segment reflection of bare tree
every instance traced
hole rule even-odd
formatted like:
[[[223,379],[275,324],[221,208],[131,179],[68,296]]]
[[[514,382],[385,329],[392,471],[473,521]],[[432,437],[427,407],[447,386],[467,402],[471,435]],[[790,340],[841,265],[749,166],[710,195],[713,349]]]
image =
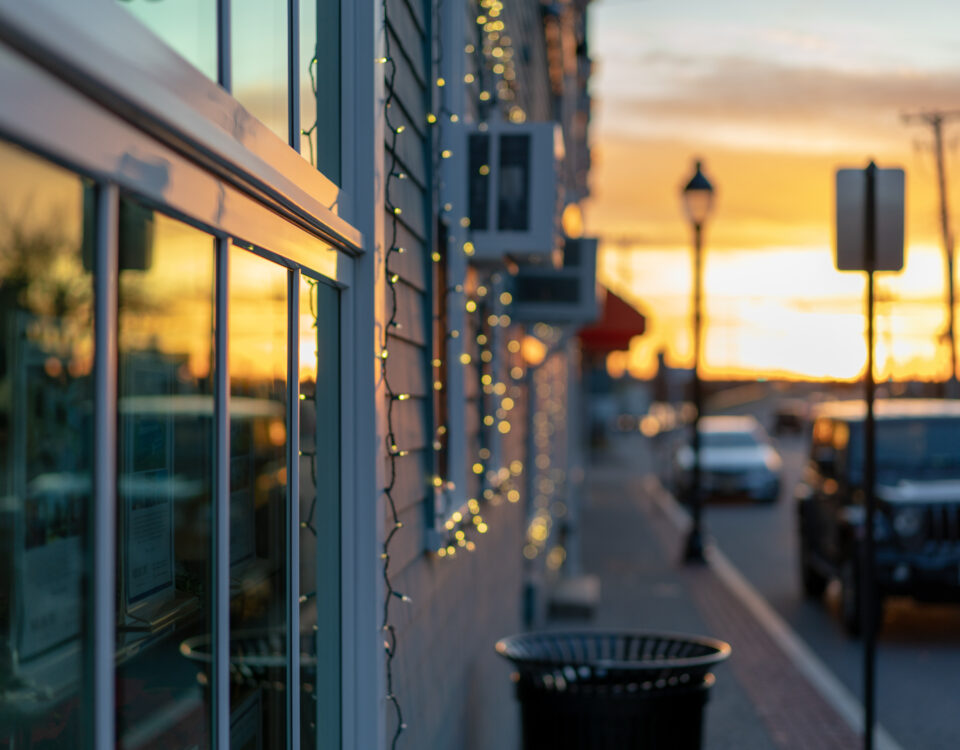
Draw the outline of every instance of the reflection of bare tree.
[[[65,234],[55,215],[43,222],[29,221],[30,207],[29,202],[18,216],[13,216],[0,205],[0,299],[5,307],[20,307],[36,315],[54,317],[66,317],[91,302],[90,280],[84,278],[86,272],[81,268],[80,255]]]
[[[81,253],[76,238],[69,237],[58,217],[59,212],[52,212],[46,220],[39,221],[31,217],[32,207],[28,200],[17,215],[0,205],[0,323],[5,336],[10,334],[11,315],[15,312],[26,313],[29,324],[27,335],[40,349],[48,351],[69,362],[78,342],[89,337],[93,295],[89,272],[82,267]]]

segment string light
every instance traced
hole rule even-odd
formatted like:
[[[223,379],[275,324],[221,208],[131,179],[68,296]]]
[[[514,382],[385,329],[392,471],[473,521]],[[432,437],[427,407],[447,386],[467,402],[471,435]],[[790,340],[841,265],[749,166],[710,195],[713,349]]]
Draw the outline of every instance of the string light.
[[[386,663],[386,699],[394,708],[396,725],[390,747],[395,750],[400,737],[407,727],[398,698],[393,689],[393,665],[398,648],[397,631],[390,618],[390,604],[395,598],[405,603],[412,602],[409,597],[395,589],[390,575],[391,545],[397,533],[403,528],[394,494],[398,478],[397,461],[409,453],[397,444],[394,421],[394,404],[410,399],[410,394],[395,392],[390,383],[388,361],[388,339],[391,330],[399,328],[399,301],[397,287],[401,277],[390,269],[391,256],[404,252],[398,244],[401,207],[394,204],[391,194],[392,183],[406,178],[398,168],[397,143],[406,128],[402,125],[394,126],[390,119],[391,108],[396,98],[396,81],[398,66],[391,54],[391,36],[388,31],[384,35],[386,56],[381,60],[388,68],[385,78],[387,96],[384,106],[384,117],[390,136],[390,163],[385,184],[384,200],[391,217],[391,237],[384,260],[384,276],[389,293],[390,315],[382,335],[379,354],[381,379],[388,397],[386,446],[389,459],[389,478],[383,491],[388,505],[392,525],[382,544],[383,577],[385,588],[382,622]],[[382,0],[382,12],[385,26],[389,24],[388,1]]]

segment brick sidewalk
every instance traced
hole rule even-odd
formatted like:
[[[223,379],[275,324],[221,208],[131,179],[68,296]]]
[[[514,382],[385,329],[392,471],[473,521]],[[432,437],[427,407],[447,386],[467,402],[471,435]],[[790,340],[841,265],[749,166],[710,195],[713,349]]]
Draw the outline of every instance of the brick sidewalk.
[[[601,577],[602,601],[590,626],[697,633],[717,637],[732,644],[733,653],[727,665],[719,667],[707,712],[705,738],[706,750],[849,750],[861,744],[857,735],[795,665],[754,616],[709,566],[691,568],[678,565],[682,541],[680,533],[664,514],[638,471],[609,464],[594,466],[588,474],[581,525],[584,571]]]

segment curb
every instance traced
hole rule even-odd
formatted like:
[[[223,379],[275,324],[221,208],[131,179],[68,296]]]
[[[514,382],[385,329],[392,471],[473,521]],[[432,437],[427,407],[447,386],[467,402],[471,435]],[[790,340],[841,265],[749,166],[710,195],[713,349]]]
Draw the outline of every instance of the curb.
[[[709,566],[727,588],[753,616],[799,671],[855,732],[863,736],[863,705],[839,680],[803,640],[744,577],[716,545],[709,545],[705,552]],[[676,531],[683,532],[688,528],[690,521],[689,513],[666,491],[655,477],[650,476],[645,481],[651,497]],[[877,750],[904,750],[879,723],[875,728],[874,738]]]

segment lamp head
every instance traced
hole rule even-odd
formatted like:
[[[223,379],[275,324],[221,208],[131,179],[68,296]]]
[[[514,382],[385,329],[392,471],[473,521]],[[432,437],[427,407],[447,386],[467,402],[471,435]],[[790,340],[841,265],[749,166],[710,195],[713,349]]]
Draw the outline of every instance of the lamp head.
[[[710,215],[713,207],[714,189],[702,170],[702,162],[698,159],[695,163],[695,172],[693,176],[682,190],[682,196],[685,213],[692,224],[697,227],[701,227]]]

